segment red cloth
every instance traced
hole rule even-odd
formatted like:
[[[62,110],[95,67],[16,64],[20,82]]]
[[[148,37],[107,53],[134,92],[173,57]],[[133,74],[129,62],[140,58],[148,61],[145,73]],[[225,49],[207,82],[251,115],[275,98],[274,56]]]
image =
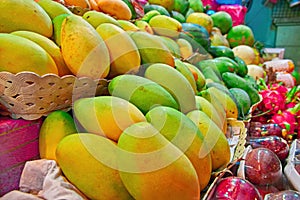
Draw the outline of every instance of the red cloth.
[[[6,117],[0,117],[0,196],[1,196],[10,191],[18,188],[20,177],[24,166],[26,161],[32,160],[39,159],[39,147],[38,141],[39,131],[42,124],[42,119],[34,120],[30,121],[21,119],[13,119]]]
[[[230,14],[231,18],[232,16],[233,26],[244,24],[245,16],[247,12],[247,7],[241,5],[237,5],[237,4],[235,5],[220,5],[217,10],[220,11],[224,11]]]
[[[203,6],[210,6],[210,8],[208,9],[216,11],[219,5],[216,1],[217,0],[202,0]]]

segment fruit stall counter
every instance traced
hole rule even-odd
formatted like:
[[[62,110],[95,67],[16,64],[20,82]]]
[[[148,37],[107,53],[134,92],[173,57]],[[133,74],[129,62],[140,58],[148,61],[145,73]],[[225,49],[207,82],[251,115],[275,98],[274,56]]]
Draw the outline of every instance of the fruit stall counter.
[[[0,196],[2,200],[19,199],[169,199],[199,199],[208,200],[224,198],[241,199],[251,199],[300,198],[299,152],[300,146],[300,87],[294,61],[284,57],[268,59],[264,54],[264,45],[256,40],[252,29],[244,23],[244,15],[232,15],[235,9],[247,9],[241,2],[230,5],[220,1],[182,0],[151,0],[147,1],[127,0],[0,0],[0,161]]]

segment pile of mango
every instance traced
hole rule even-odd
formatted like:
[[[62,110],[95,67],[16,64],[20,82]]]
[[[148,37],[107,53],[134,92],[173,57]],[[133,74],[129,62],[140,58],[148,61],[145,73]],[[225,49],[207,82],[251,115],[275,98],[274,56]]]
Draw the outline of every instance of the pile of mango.
[[[30,71],[42,75],[51,73],[59,76],[70,75],[108,80],[108,95],[78,99],[73,102],[71,113],[57,110],[49,114],[44,121],[40,133],[39,141],[41,158],[56,160],[67,179],[90,199],[200,199],[200,195],[209,185],[213,173],[223,169],[232,161],[229,143],[226,137],[228,121],[244,119],[250,113],[250,108],[260,100],[253,77],[249,76],[246,61],[235,55],[232,45],[245,45],[254,38],[237,40],[234,36],[226,39],[225,35],[238,35],[235,28],[213,27],[213,18],[203,13],[200,0],[182,1],[150,1],[141,7],[124,0],[64,1],[40,0],[0,0],[0,70],[15,73]],[[219,30],[224,42],[220,45],[212,45],[213,30]],[[246,31],[245,35],[249,34],[247,27],[237,27],[238,32]],[[142,8],[142,14],[137,12],[137,7]]]

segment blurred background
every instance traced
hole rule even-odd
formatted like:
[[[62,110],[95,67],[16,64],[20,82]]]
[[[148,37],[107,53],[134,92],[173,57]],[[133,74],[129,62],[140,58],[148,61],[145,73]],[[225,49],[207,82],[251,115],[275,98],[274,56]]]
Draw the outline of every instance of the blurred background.
[[[253,0],[251,1],[244,1],[248,8],[247,13],[245,17],[245,24],[251,27],[256,39],[257,40],[262,42],[265,47],[274,48],[284,48],[284,57],[287,58],[292,59],[294,62],[298,72],[300,71],[300,5],[300,1],[290,0],[275,0],[271,1],[259,0]]]

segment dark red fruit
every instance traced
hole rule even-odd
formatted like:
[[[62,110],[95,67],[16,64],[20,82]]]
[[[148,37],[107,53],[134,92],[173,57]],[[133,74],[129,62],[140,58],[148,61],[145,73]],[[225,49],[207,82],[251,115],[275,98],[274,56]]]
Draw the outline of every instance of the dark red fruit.
[[[209,200],[262,200],[262,198],[259,192],[253,184],[252,184],[248,181],[239,177],[231,176],[232,177],[227,177],[220,180],[216,185],[214,189],[214,191]]]
[[[253,149],[248,152],[245,159],[245,176],[247,180],[256,185],[262,185],[273,184],[279,181],[282,177],[282,167],[281,162],[278,157],[274,152],[269,149],[260,147],[260,148]]]
[[[299,200],[300,198],[300,193],[296,191],[292,190],[283,190],[285,191],[281,191],[273,193],[267,194],[266,197],[267,200]]]
[[[262,147],[267,148],[274,152],[278,157],[281,161],[283,161],[288,157],[289,153],[289,146],[286,140],[281,137],[277,136],[266,136],[262,137],[251,137],[247,138],[247,142],[246,145],[251,145],[252,148],[257,148]]]
[[[269,185],[256,185],[256,187],[261,195],[263,199],[265,196],[266,195],[272,193],[279,192],[279,191],[275,186]]]

